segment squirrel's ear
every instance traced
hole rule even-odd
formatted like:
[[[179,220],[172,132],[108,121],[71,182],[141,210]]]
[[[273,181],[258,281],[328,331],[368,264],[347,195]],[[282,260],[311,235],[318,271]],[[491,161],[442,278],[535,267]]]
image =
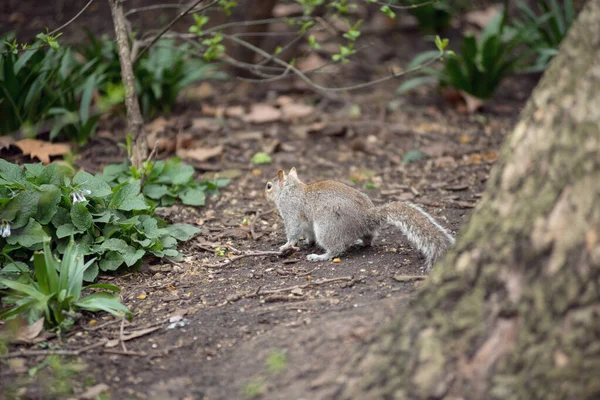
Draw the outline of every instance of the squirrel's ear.
[[[289,172],[289,176],[295,179],[298,179],[297,172],[295,167],[293,167]]]
[[[285,179],[285,175],[283,170],[279,169],[277,173],[277,175],[279,182],[280,187],[284,185],[283,184]]]

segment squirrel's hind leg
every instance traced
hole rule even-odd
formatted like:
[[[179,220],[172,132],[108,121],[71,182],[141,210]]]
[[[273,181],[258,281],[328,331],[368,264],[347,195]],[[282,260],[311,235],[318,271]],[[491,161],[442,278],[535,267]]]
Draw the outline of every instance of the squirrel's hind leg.
[[[322,255],[316,254],[311,254],[307,255],[306,259],[309,261],[317,262],[318,261],[326,261],[332,258],[334,258],[333,257],[330,252],[326,252],[325,254],[320,254]]]

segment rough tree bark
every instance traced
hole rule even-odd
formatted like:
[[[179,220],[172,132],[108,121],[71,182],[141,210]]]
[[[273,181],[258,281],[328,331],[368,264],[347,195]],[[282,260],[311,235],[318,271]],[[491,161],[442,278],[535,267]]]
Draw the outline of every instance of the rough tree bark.
[[[135,80],[126,26],[126,21],[123,9],[122,0],[108,0],[109,2],[117,40],[121,70],[121,75],[125,90],[126,96],[125,102],[127,114],[127,129],[132,138],[132,149],[130,157],[131,164],[137,168],[141,168],[142,164],[148,157],[148,148],[146,136],[143,130],[143,120],[140,109],[135,87]]]
[[[346,380],[335,398],[356,399],[545,399],[600,399],[600,0],[589,0],[524,109],[519,122],[503,147],[500,160],[491,174],[486,194],[467,225],[460,233],[455,248],[434,270],[415,298],[406,314],[400,316],[355,358],[346,372]]]

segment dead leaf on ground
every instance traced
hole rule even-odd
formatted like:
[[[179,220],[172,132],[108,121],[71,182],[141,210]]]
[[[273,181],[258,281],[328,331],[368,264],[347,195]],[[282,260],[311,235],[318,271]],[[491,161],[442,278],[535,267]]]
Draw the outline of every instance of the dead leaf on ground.
[[[148,147],[152,149],[156,148],[158,152],[167,152],[172,153],[175,149],[175,145],[174,141],[159,136],[164,135],[166,128],[168,124],[167,120],[163,117],[158,117],[150,123],[145,125],[144,129],[146,130],[147,134],[147,139]]]
[[[265,104],[253,104],[250,111],[243,119],[247,122],[260,124],[261,123],[275,122],[281,120],[282,112],[278,109],[273,107]]]
[[[326,63],[323,58],[314,53],[312,53],[305,58],[301,59],[297,62],[297,68],[302,71],[307,72],[305,71],[310,71],[318,68],[322,66]],[[326,66],[319,70],[326,72],[331,72],[332,68],[331,66]]]
[[[196,118],[192,120],[192,129],[206,131],[211,132],[215,132],[219,131],[222,127],[221,123],[217,119],[213,118]]]
[[[470,23],[480,28],[485,28],[493,18],[501,12],[501,9],[497,6],[491,6],[484,10],[471,11],[465,15],[465,20]]]
[[[220,155],[223,151],[223,145],[219,145],[211,148],[206,148],[182,149],[177,149],[176,155],[184,159],[192,159],[196,161],[205,161],[216,156]]]
[[[480,109],[484,104],[484,101],[465,92],[461,91],[461,94],[466,104],[466,108],[469,113],[473,113]]]
[[[15,143],[14,139],[10,136],[0,136],[0,150],[7,149],[12,145]]]
[[[61,156],[71,151],[71,148],[69,144],[55,143],[57,144],[34,139],[23,139],[14,143],[22,152],[24,155],[28,155],[33,158],[37,158],[44,164],[50,164],[50,157],[57,156]]]
[[[24,324],[20,327],[16,334],[16,340],[20,342],[27,343],[33,343],[35,338],[37,338],[42,331],[44,326],[45,319],[42,317],[41,319],[34,323],[30,325]]]
[[[193,135],[189,133],[178,133],[176,137],[176,149],[187,149],[191,147],[193,142]]]
[[[314,107],[312,106],[299,103],[290,103],[282,106],[281,110],[283,114],[283,121],[292,121],[307,117],[314,113]]]
[[[225,110],[225,116],[231,118],[242,118],[245,114],[245,110],[243,106],[230,106],[232,107],[227,107]]]
[[[294,104],[294,100],[291,96],[283,95],[281,96],[280,96],[275,100],[275,104],[281,107],[291,104]]]
[[[84,399],[95,399],[99,397],[102,393],[107,391],[111,389],[110,388],[107,384],[103,383],[100,383],[89,388],[83,393],[79,396],[79,398]]]

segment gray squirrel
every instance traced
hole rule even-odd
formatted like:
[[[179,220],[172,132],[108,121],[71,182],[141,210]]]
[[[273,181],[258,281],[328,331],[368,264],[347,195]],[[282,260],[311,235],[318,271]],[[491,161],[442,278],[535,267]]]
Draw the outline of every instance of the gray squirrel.
[[[277,176],[266,184],[265,193],[267,200],[275,204],[284,222],[288,242],[279,248],[281,252],[291,249],[298,250],[296,246],[302,236],[309,245],[316,243],[326,251],[324,254],[308,254],[307,261],[325,261],[338,256],[354,244],[370,245],[380,226],[389,225],[396,226],[425,257],[425,268],[428,273],[433,266],[454,242],[452,235],[431,216],[418,206],[410,203],[394,202],[375,207],[367,195],[342,183],[334,181],[321,181],[307,185],[298,178],[296,169],[292,168],[287,176],[283,170],[278,170]]]

